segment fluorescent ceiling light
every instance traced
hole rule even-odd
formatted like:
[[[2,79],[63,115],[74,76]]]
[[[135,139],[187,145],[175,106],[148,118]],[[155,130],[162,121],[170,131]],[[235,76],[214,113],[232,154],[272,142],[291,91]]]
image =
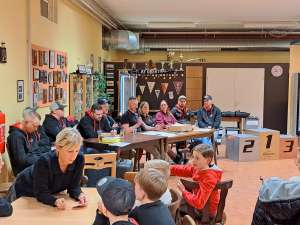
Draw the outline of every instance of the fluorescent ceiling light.
[[[243,26],[245,28],[265,28],[269,29],[282,28],[295,28],[299,26],[300,25],[299,22],[293,21],[282,21],[280,22],[254,22],[244,23]]]
[[[147,27],[150,28],[196,28],[197,24],[198,23],[190,22],[149,22],[148,24],[147,22]]]

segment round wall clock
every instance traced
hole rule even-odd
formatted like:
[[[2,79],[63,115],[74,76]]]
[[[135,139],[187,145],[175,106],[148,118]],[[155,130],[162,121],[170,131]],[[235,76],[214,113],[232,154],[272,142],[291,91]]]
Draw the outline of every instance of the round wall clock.
[[[271,70],[271,74],[275,77],[279,77],[283,74],[283,70],[282,66],[278,65],[274,65]]]

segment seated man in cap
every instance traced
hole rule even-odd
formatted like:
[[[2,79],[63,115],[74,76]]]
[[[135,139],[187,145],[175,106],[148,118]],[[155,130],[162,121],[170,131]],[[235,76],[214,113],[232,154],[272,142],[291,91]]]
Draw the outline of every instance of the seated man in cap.
[[[189,111],[186,106],[186,97],[184,95],[180,95],[182,96],[179,96],[177,104],[172,108],[171,112],[177,121],[177,122],[181,123],[185,123],[188,122],[189,116]]]
[[[115,120],[109,115],[109,104],[107,100],[108,99],[101,98],[97,100],[97,102],[102,108],[103,113],[103,117],[101,118],[105,119],[105,118],[109,121],[109,125],[111,129],[118,129],[119,127]]]
[[[51,144],[55,142],[57,134],[66,127],[72,127],[76,125],[76,121],[72,118],[71,117],[67,118],[64,117],[64,109],[67,105],[62,105],[60,102],[56,101],[51,104],[49,108],[51,112],[45,116],[45,119],[43,123],[43,127],[46,133],[50,140]]]
[[[10,203],[4,198],[0,198],[0,217],[4,217],[11,216],[11,215],[13,211],[13,209]],[[0,172],[1,174],[1,170],[4,164],[2,160],[2,157],[0,153]]]
[[[15,176],[26,168],[33,164],[42,154],[50,151],[51,147],[48,139],[40,125],[39,115],[34,109],[30,108],[26,108],[23,112],[23,119],[21,123],[16,123],[9,127],[9,135],[7,139],[7,144],[9,151],[10,158],[13,172]]]
[[[207,128],[218,129],[220,128],[221,120],[221,111],[218,107],[213,104],[212,97],[209,95],[205,95],[203,99],[204,104],[202,108],[197,112],[197,119],[198,127],[201,128]],[[199,138],[198,140],[197,138],[197,143],[210,144],[211,144],[211,140],[208,138]]]
[[[104,177],[98,182],[96,187],[101,199],[98,204],[97,214],[93,225],[131,225],[138,224],[132,218],[128,218],[128,215],[133,206],[134,206],[135,198],[134,188],[133,188],[132,184],[125,180],[118,178],[108,177]]]

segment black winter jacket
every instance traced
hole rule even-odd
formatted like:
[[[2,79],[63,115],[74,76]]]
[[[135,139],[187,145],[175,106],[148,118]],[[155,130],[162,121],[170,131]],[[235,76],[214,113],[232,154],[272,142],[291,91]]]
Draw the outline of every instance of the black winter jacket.
[[[81,119],[77,127],[77,128],[81,135],[84,139],[91,138],[97,138],[98,136],[97,130],[101,130],[105,132],[110,132],[112,128],[110,127],[108,119],[106,117],[102,117],[101,121],[94,120],[90,114],[90,112],[86,112],[85,116],[82,118]]]
[[[51,148],[49,140],[42,127],[40,126],[38,129],[38,131],[31,134],[26,133],[15,125],[9,127],[9,135],[7,139],[8,150],[12,166],[12,169],[15,176],[23,170],[34,163],[43,153],[50,152]]]
[[[277,178],[272,178],[265,182],[260,190],[259,198],[258,199],[254,211],[252,225],[300,225],[300,182],[289,181],[285,181]]]

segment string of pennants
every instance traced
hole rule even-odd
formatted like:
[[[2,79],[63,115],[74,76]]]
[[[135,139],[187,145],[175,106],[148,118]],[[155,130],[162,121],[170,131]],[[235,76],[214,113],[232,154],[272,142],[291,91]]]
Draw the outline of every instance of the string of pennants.
[[[146,87],[147,87],[151,95],[153,91],[154,90],[155,94],[158,99],[161,92],[165,95],[167,92],[169,85],[170,84],[166,82],[160,83],[160,89],[154,89],[156,83],[157,82],[149,81],[145,83],[148,85],[138,85],[142,95],[144,94]],[[183,87],[184,82],[182,81],[172,81],[171,85],[172,84],[173,84],[176,94],[179,95]],[[173,99],[174,98],[174,94],[173,91],[169,91],[168,94],[169,99]]]
[[[182,70],[173,70],[157,69],[154,69],[150,70],[131,70],[128,72],[132,75],[134,75],[138,77],[136,78],[143,77],[146,81],[148,78],[157,79],[161,79],[161,78],[165,80],[168,79],[170,80],[179,77],[184,77],[184,71]]]

